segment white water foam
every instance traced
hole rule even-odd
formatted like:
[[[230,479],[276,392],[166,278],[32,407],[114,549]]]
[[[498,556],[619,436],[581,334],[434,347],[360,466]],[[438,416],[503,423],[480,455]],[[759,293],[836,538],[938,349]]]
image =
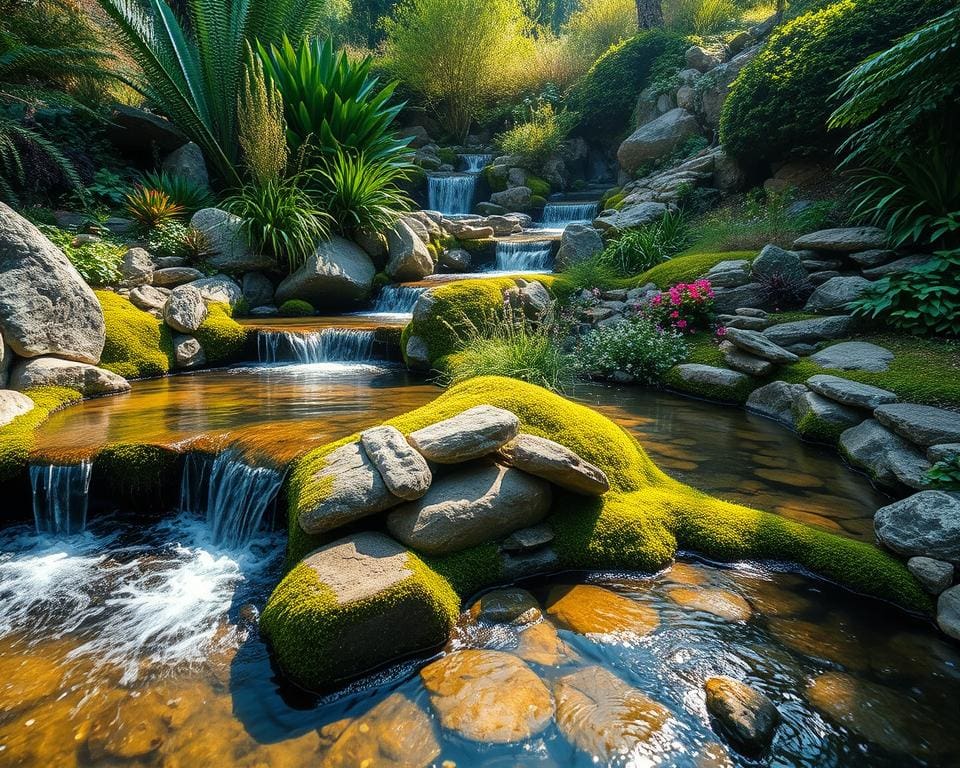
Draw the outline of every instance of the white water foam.
[[[328,328],[312,333],[300,333],[277,331],[259,331],[258,336],[258,358],[260,362],[272,364],[283,362],[306,364],[333,362],[364,362],[373,360],[374,332],[370,330],[335,328]]]
[[[496,258],[494,272],[529,272],[548,271],[552,266],[552,243],[548,241],[497,241]]]
[[[471,211],[477,183],[477,174],[448,174],[428,175],[428,186],[429,208],[445,215],[467,214]]]

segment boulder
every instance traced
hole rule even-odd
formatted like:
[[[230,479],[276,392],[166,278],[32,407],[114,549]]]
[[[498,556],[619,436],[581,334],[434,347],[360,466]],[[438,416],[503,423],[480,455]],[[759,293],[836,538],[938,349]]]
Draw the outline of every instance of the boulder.
[[[32,399],[18,391],[4,389],[0,389],[0,428],[8,424],[18,417],[31,411],[34,407],[34,403]]]
[[[26,358],[52,355],[81,362],[95,363],[99,361],[105,342],[105,327],[102,309],[93,292],[66,257],[36,227],[5,204],[0,204],[0,334],[15,354]]]
[[[793,408],[794,423],[800,434],[811,438],[833,442],[841,432],[860,423],[865,417],[863,413],[820,395],[815,392],[808,391],[800,396],[795,402]]]
[[[878,509],[873,520],[878,540],[892,550],[905,557],[921,556],[953,563],[960,563],[960,494],[942,491],[926,490]]]
[[[508,211],[517,211],[524,212],[534,208],[534,199],[533,191],[528,186],[515,186],[502,191],[491,194],[490,202]]]
[[[176,368],[185,370],[200,367],[206,364],[206,359],[205,354],[199,342],[194,336],[178,334],[173,336],[173,340]]]
[[[491,650],[460,650],[449,654],[426,666],[420,672],[421,679],[430,696],[430,702],[442,726],[463,738],[477,742],[504,744],[528,739],[546,729],[553,722],[554,704],[551,694],[539,677],[521,660],[512,654]]]
[[[104,369],[89,364],[52,357],[38,357],[17,362],[11,371],[10,382],[11,388],[21,391],[36,387],[55,386],[73,389],[85,397],[92,397],[129,391],[130,385],[124,378]]]
[[[144,285],[131,290],[128,297],[131,303],[137,308],[160,317],[164,306],[170,293],[169,289],[164,289],[148,285]]]
[[[557,586],[551,589],[547,602],[547,611],[560,627],[585,635],[625,634],[636,637],[647,635],[659,627],[659,614],[649,606],[602,587],[588,584],[578,584],[571,586]]]
[[[755,689],[739,681],[726,677],[711,677],[704,683],[707,711],[716,720],[722,733],[737,750],[748,756],[758,756],[769,748],[781,718],[779,711],[769,698]]]
[[[736,371],[700,364],[689,363],[677,365],[672,369],[682,381],[693,386],[699,391],[709,391],[714,397],[723,398],[732,397],[733,393],[750,382],[750,378],[745,374]]]
[[[694,45],[687,49],[685,53],[685,59],[687,67],[695,70],[700,73],[704,73],[718,66],[721,62],[717,56],[709,53],[700,46]]]
[[[541,620],[542,616],[539,604],[534,596],[526,590],[518,588],[508,588],[494,590],[483,595],[473,603],[468,612],[473,621],[491,624],[511,624],[517,626],[525,625]]]
[[[760,253],[752,262],[752,273],[755,280],[771,281],[775,279],[782,280],[786,285],[802,287],[808,280],[808,274],[802,263],[800,255],[795,252],[782,249],[775,245],[769,244],[762,249]]]
[[[199,290],[204,301],[228,304],[232,309],[243,297],[243,292],[240,286],[232,279],[222,274],[211,276],[192,282],[190,286]]]
[[[603,250],[604,244],[599,231],[595,228],[586,224],[570,224],[563,231],[559,248],[555,261],[555,271],[563,271],[572,266],[590,258]]]
[[[801,384],[792,384],[781,381],[775,381],[753,391],[748,398],[746,404],[747,409],[778,421],[792,427],[794,426],[793,408],[796,401],[807,391],[805,386]]]
[[[716,130],[719,126],[723,106],[729,94],[731,85],[736,79],[741,71],[756,55],[762,47],[758,45],[746,49],[727,62],[719,65],[710,72],[709,76],[698,83],[697,92],[699,106],[697,111],[698,117],[702,118],[705,125]]]
[[[818,394],[842,404],[872,411],[881,405],[895,402],[899,399],[894,393],[872,386],[830,375],[816,375],[809,378],[806,383],[809,388]]]
[[[457,249],[445,250],[441,255],[439,259],[439,264],[454,272],[468,272],[472,264],[472,255],[468,251],[458,248]]]
[[[875,412],[875,416],[879,422],[913,443],[922,446],[931,446],[936,444],[960,442],[960,413],[930,406],[904,403],[896,403],[878,407]]]
[[[528,282],[518,278],[516,287],[505,289],[503,293],[504,302],[509,304],[517,317],[521,315],[530,321],[535,323],[541,321],[546,315],[552,305],[552,300],[549,293],[542,283],[535,281]]]
[[[176,287],[167,298],[163,311],[163,315],[165,323],[175,330],[185,334],[191,334],[195,332],[207,317],[208,310],[200,291],[191,284]]]
[[[153,274],[153,287],[173,288],[204,278],[203,273],[196,269],[188,267],[178,266],[180,267],[166,267],[155,270]]]
[[[327,456],[325,465],[314,477],[327,480],[330,484],[328,493],[300,515],[299,524],[302,530],[310,534],[321,534],[369,515],[383,511],[400,503],[401,499],[391,494],[380,473],[359,442],[352,442],[333,451]]]
[[[863,276],[872,280],[881,278],[890,275],[909,271],[919,266],[926,264],[932,260],[928,254],[919,254],[904,257],[889,263],[869,268],[862,269]]]
[[[913,556],[907,562],[907,567],[928,593],[938,595],[951,586],[954,578],[955,567],[950,563],[923,556]]]
[[[880,372],[888,370],[889,364],[894,358],[894,354],[883,347],[867,342],[853,341],[837,343],[814,353],[810,358],[812,362],[825,369],[842,370],[858,370],[874,372]]]
[[[849,253],[848,257],[862,268],[871,268],[880,266],[893,260],[896,255],[895,251],[884,249],[871,249],[871,250]]]
[[[417,281],[433,273],[434,265],[431,255],[422,239],[417,235],[406,221],[400,220],[387,234],[389,260],[386,266],[386,272],[395,282]]]
[[[843,253],[851,253],[884,248],[887,242],[887,235],[884,230],[876,227],[851,227],[820,230],[803,236],[794,241],[794,248],[800,250],[807,249]]]
[[[845,311],[850,303],[862,297],[873,285],[872,281],[856,276],[835,276],[827,280],[817,287],[809,298],[803,311],[818,313],[840,312]]]
[[[133,288],[140,286],[148,285],[152,282],[155,269],[154,263],[149,253],[142,248],[135,247],[127,250],[122,259],[119,268],[121,278],[120,287]]]
[[[199,146],[192,142],[188,142],[166,156],[162,164],[162,170],[174,176],[181,176],[201,188],[209,188],[209,177],[202,152]]]
[[[371,258],[376,266],[382,268],[386,263],[388,252],[388,248],[386,236],[376,230],[368,228],[362,228],[354,234],[356,242]]]
[[[415,335],[410,335],[407,339],[404,351],[404,359],[409,367],[420,370],[424,370],[430,368],[431,362],[428,345],[422,337]]]
[[[717,312],[728,313],[739,307],[746,306],[757,307],[768,306],[772,308],[770,292],[762,285],[756,282],[751,282],[732,288],[720,287],[714,288],[714,308]]]
[[[841,338],[849,334],[853,327],[853,320],[850,316],[838,315],[828,317],[808,319],[784,323],[772,326],[763,331],[763,335],[771,341],[789,350],[794,346],[803,345],[811,345],[818,342]]]
[[[644,202],[635,205],[631,205],[612,213],[605,213],[593,220],[593,226],[599,230],[606,233],[615,234],[660,220],[669,210],[667,204],[656,202]]]
[[[387,527],[395,538],[416,550],[432,555],[443,555],[502,538],[517,530],[539,523],[549,512],[552,497],[550,485],[545,481],[514,469],[491,463],[479,463],[458,469],[435,480],[428,492],[419,500],[406,503],[391,511],[387,518]]]
[[[687,139],[700,134],[699,126],[695,117],[688,111],[679,107],[669,111],[652,121],[641,126],[619,146],[617,155],[620,165],[627,173],[632,174],[648,161],[659,159],[669,154],[680,144]]]
[[[507,464],[527,473],[544,479],[562,488],[582,495],[599,496],[609,490],[609,482],[604,472],[594,465],[587,462],[570,449],[551,440],[530,434],[521,434],[500,448],[499,455]]]
[[[241,287],[243,297],[249,309],[272,305],[274,300],[274,288],[272,282],[261,272],[248,272],[243,275]]]
[[[491,406],[482,405],[467,410],[460,414],[411,433],[407,438],[408,442],[428,460],[442,464],[456,464],[485,456],[497,450],[517,435],[519,428],[519,419],[511,412]]]
[[[946,590],[940,595],[937,604],[937,623],[941,630],[950,637],[956,640],[960,640],[960,584]]]
[[[421,498],[428,490],[432,481],[432,473],[426,461],[421,454],[412,448],[401,432],[394,427],[386,425],[369,429],[361,433],[360,442],[367,457],[379,472],[389,492],[400,499],[413,500]]]
[[[313,254],[293,273],[284,279],[276,289],[275,302],[281,304],[292,299],[307,301],[316,308],[342,309],[350,307],[369,297],[376,271],[370,257],[357,245],[338,236],[333,237],[319,244]]]
[[[755,377],[764,377],[770,374],[775,367],[773,363],[746,352],[727,341],[722,341],[719,347],[727,366],[733,370]]]
[[[870,419],[840,434],[839,450],[850,463],[865,470],[877,483],[890,487],[906,486],[920,490],[927,486],[926,474],[932,464],[912,444],[886,429],[876,419]]]
[[[776,364],[790,364],[798,361],[799,357],[771,341],[760,332],[728,327],[724,339],[746,352]]]
[[[736,288],[751,283],[751,269],[749,260],[740,260],[728,260],[722,261],[713,266],[705,275],[706,279],[710,281],[712,287]]]
[[[242,231],[242,221],[240,217],[218,208],[205,208],[194,213],[190,221],[190,226],[203,232],[207,239],[211,253],[207,260],[211,267],[227,272],[234,273],[252,270],[269,269],[275,266],[274,260],[268,256],[254,251],[247,242]]]

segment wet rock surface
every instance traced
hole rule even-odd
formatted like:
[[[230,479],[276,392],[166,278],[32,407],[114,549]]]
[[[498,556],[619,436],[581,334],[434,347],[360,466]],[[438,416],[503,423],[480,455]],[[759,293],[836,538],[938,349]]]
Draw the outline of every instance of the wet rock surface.
[[[722,733],[742,753],[753,756],[761,754],[769,748],[781,718],[779,711],[769,698],[755,689],[737,680],[722,676],[708,679],[705,684],[707,712],[718,721]]]
[[[548,598],[547,612],[560,626],[581,634],[603,634],[624,633],[642,636],[656,629],[660,621],[656,610],[602,587],[584,584],[569,586],[559,586],[552,589]]]

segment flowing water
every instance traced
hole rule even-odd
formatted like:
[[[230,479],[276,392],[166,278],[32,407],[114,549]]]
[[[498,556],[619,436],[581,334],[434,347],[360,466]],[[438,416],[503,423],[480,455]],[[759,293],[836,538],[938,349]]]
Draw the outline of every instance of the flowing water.
[[[541,220],[537,226],[541,229],[562,231],[567,225],[575,223],[584,224],[589,223],[593,220],[597,212],[598,203],[594,202],[562,202],[560,203],[549,203],[545,206]]]
[[[460,157],[464,164],[466,172],[476,174],[482,172],[484,168],[492,162],[494,155],[490,154],[461,154]]]
[[[467,214],[472,211],[477,182],[477,175],[467,173],[444,173],[442,174],[429,174],[428,179],[429,208],[445,215],[454,215]]]
[[[508,273],[527,273],[551,271],[553,263],[552,241],[523,239],[524,240],[498,240],[496,247],[496,257],[494,271]]]
[[[327,328],[319,331],[306,333],[279,331],[260,331],[257,336],[258,358],[260,362],[270,364],[291,362],[305,364],[330,363],[334,362],[351,363],[371,362],[374,358],[374,348],[375,334],[373,330],[345,328]]]
[[[61,465],[45,463],[30,464],[29,470],[33,499],[33,512],[36,531],[40,533],[69,535],[82,532],[86,526],[89,490],[92,468],[91,461],[82,460],[75,463]]]
[[[378,315],[405,317],[412,315],[413,309],[418,299],[427,289],[422,286],[388,285],[382,288],[376,299],[372,308],[372,313]]]

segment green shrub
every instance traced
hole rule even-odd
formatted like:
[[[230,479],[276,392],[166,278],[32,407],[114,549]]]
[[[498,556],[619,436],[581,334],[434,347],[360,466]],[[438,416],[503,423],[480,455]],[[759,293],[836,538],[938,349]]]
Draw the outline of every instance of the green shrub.
[[[721,140],[731,154],[746,164],[767,163],[809,150],[830,151],[843,139],[842,133],[827,133],[826,127],[831,109],[831,95],[839,78],[867,55],[886,47],[901,34],[944,11],[950,4],[949,0],[841,0],[831,5],[797,17],[775,30],[760,53],[746,65],[732,86],[722,111],[720,126]]]
[[[198,210],[214,205],[214,199],[209,189],[182,175],[170,173],[163,171],[153,171],[142,174],[141,185],[146,188],[159,190],[166,194],[173,203],[181,208],[184,214],[190,215]]]
[[[205,254],[209,253],[209,242],[205,235],[197,230],[193,230],[182,222],[177,220],[170,220],[162,223],[150,230],[145,237],[147,250],[155,256],[190,257],[195,254],[194,248],[203,245],[202,252]]]
[[[682,68],[684,51],[687,45],[681,37],[664,31],[655,30],[642,33],[613,47],[597,60],[587,73],[574,84],[567,98],[567,107],[578,114],[577,130],[581,133],[609,138],[622,132],[627,126],[640,91],[648,84],[655,70],[664,67]]]
[[[127,299],[109,291],[97,291],[96,295],[103,310],[106,332],[106,340],[100,363],[102,367],[128,379],[164,376],[173,369],[175,359],[171,332],[164,322],[137,308]]]
[[[621,324],[592,330],[582,341],[577,352],[577,359],[581,370],[590,375],[609,376],[618,371],[627,373],[643,384],[656,384],[672,366],[684,360],[687,354],[687,346],[681,335],[673,331],[662,329],[646,317],[636,316]]]
[[[313,316],[316,312],[314,307],[308,302],[301,300],[291,299],[281,304],[278,310],[279,315],[283,317],[292,317],[290,318]]]
[[[496,138],[497,144],[505,154],[519,156],[526,168],[538,170],[547,159],[561,150],[568,131],[570,121],[567,115],[558,115],[551,104],[546,103],[534,112],[528,121],[517,124]],[[545,191],[539,191],[529,184],[534,193],[545,196],[549,195],[549,185],[542,181]]]
[[[573,291],[582,289],[605,288],[613,287],[617,283],[619,275],[609,260],[605,259],[602,254],[597,254],[572,265],[562,273],[564,281],[570,285]]]
[[[40,229],[55,246],[59,247],[87,283],[92,286],[102,286],[116,283],[120,280],[119,266],[126,248],[108,239],[73,246],[76,234],[48,225],[40,225]]]
[[[672,257],[689,245],[691,237],[690,227],[682,213],[668,212],[663,218],[650,224],[625,232],[609,243],[602,253],[601,259],[609,263],[620,277],[629,277],[639,274]]]
[[[730,25],[738,15],[737,5],[731,0],[674,0],[664,11],[665,21],[668,28],[681,34],[689,35],[706,36],[717,34]]]

